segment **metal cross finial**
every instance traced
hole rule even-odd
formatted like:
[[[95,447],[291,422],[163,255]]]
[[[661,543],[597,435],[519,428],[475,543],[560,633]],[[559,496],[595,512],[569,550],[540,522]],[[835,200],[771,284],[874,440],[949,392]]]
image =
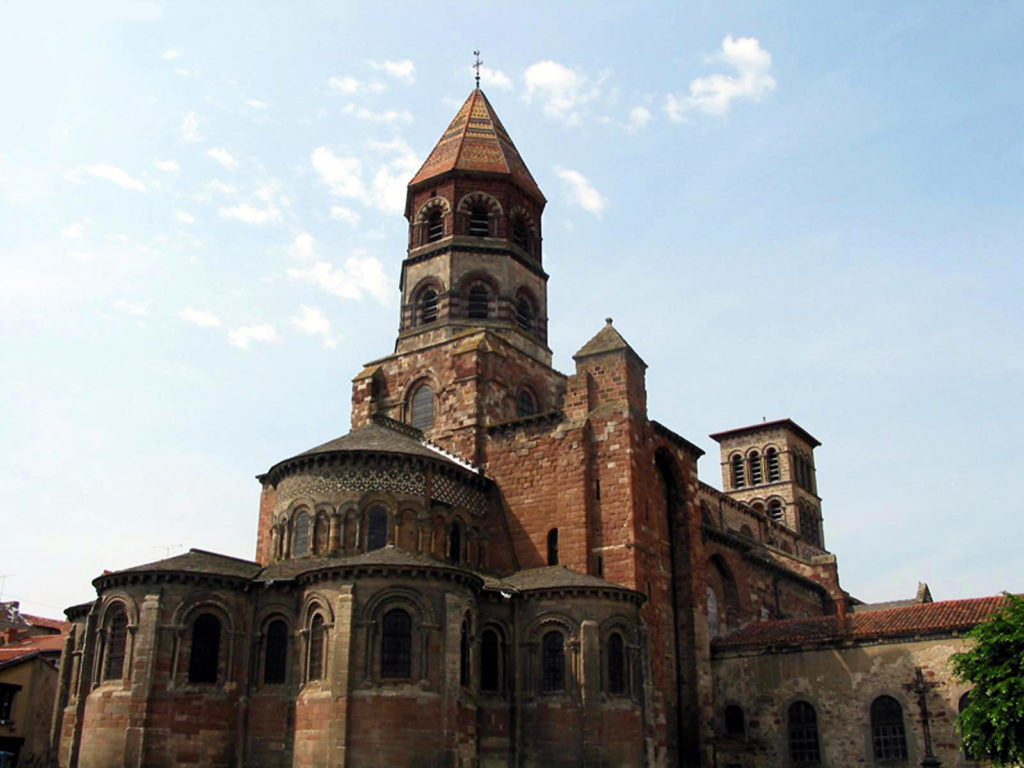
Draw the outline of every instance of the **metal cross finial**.
[[[476,84],[476,88],[479,89],[480,83],[480,70],[483,62],[480,58],[480,50],[474,50],[475,61],[473,66],[476,71],[475,80]]]

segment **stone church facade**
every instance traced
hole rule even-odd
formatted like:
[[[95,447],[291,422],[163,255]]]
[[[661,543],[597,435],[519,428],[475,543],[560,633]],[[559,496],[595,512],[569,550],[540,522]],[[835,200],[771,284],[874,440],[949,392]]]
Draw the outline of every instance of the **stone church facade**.
[[[353,381],[350,433],[275,464],[263,474],[254,562],[199,550],[96,578],[97,600],[67,610],[74,627],[64,651],[54,722],[56,762],[68,767],[149,766],[744,766],[919,764],[926,753],[921,727],[930,728],[943,765],[967,764],[952,728],[951,703],[967,692],[949,679],[944,660],[963,643],[958,635],[996,609],[996,602],[929,603],[864,610],[840,588],[835,559],[826,549],[814,464],[815,437],[788,418],[719,433],[724,492],[697,480],[698,447],[647,414],[644,361],[608,321],[574,356],[575,370],[567,376],[551,367],[541,223],[546,200],[484,94],[474,89],[407,189],[408,251],[402,265],[399,330],[394,353],[366,365]],[[936,717],[923,715],[912,686],[919,668]]]

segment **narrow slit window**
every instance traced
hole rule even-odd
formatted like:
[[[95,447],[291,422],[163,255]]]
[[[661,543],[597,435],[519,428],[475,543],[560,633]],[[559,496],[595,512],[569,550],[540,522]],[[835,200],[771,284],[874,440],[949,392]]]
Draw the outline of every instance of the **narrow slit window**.
[[[381,678],[386,679],[398,679],[411,677],[412,642],[412,626],[411,619],[408,613],[401,609],[396,608],[387,612],[382,619],[381,652]]]
[[[108,619],[107,645],[106,662],[103,676],[103,680],[115,680],[123,677],[127,640],[127,615],[122,607],[113,608]]]
[[[739,705],[731,704],[726,706],[724,713],[725,729],[727,737],[734,738],[743,738],[745,735],[745,718],[743,710]]]
[[[374,507],[370,509],[367,518],[367,527],[366,550],[371,551],[383,548],[387,543],[388,536],[387,523],[387,511],[381,507]]]
[[[625,665],[625,650],[622,635],[616,632],[609,635],[607,647],[607,658],[608,692],[614,694],[624,694],[626,690]]]
[[[188,681],[194,683],[216,683],[218,678],[218,669],[221,635],[221,623],[213,614],[204,613],[197,617],[192,627],[191,648],[188,672]]]
[[[463,620],[460,635],[460,686],[468,686],[470,683],[470,647],[469,624],[468,620]]]
[[[316,614],[313,619],[310,627],[309,644],[309,667],[308,680],[320,680],[324,678],[325,644],[325,622],[321,614]]]
[[[542,692],[547,693],[565,691],[565,668],[564,639],[561,633],[557,631],[551,631],[544,635],[542,641]]]
[[[557,565],[559,556],[558,547],[558,528],[552,528],[547,535],[547,561],[548,565]]]
[[[494,629],[485,629],[482,635],[480,646],[480,660],[481,668],[480,687],[482,691],[496,692],[500,689],[501,679],[501,664],[502,660],[500,636]]]
[[[264,664],[264,684],[284,684],[286,679],[288,640],[288,627],[284,620],[276,619],[269,624],[266,634],[266,644]]]
[[[302,557],[309,554],[310,536],[310,517],[307,512],[303,511],[296,515],[293,531],[292,557]]]
[[[454,522],[451,527],[449,535],[449,547],[448,558],[451,562],[456,563],[462,562],[462,527],[460,523]]]

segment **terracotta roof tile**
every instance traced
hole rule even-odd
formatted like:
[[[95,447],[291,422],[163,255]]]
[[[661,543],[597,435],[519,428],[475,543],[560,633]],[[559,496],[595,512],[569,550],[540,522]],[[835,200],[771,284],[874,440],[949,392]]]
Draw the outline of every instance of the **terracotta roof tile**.
[[[543,202],[544,197],[494,110],[481,90],[475,89],[469,96],[410,183],[409,187],[453,170],[509,174],[524,191]]]
[[[841,625],[838,615],[754,623],[715,641],[716,648],[745,647],[776,647],[842,640],[863,640],[946,633],[968,630],[987,619],[1006,602],[1004,596],[988,597],[918,604],[860,613],[848,614],[845,627]]]
[[[70,622],[22,613],[21,615],[31,626],[36,627],[53,630],[63,633],[70,631],[71,626]]]
[[[176,572],[199,573],[230,576],[242,578],[253,578],[260,570],[261,566],[255,562],[194,548],[189,552],[149,563],[103,574],[99,579],[112,575],[128,573],[159,572]]]

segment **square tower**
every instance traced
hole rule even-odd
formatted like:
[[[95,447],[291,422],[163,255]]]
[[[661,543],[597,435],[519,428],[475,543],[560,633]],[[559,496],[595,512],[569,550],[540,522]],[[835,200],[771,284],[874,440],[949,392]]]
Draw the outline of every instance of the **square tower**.
[[[791,419],[781,419],[709,435],[720,444],[723,488],[726,494],[766,514],[772,519],[797,532],[806,543],[825,550],[820,499],[817,493],[813,450],[821,443]]]

